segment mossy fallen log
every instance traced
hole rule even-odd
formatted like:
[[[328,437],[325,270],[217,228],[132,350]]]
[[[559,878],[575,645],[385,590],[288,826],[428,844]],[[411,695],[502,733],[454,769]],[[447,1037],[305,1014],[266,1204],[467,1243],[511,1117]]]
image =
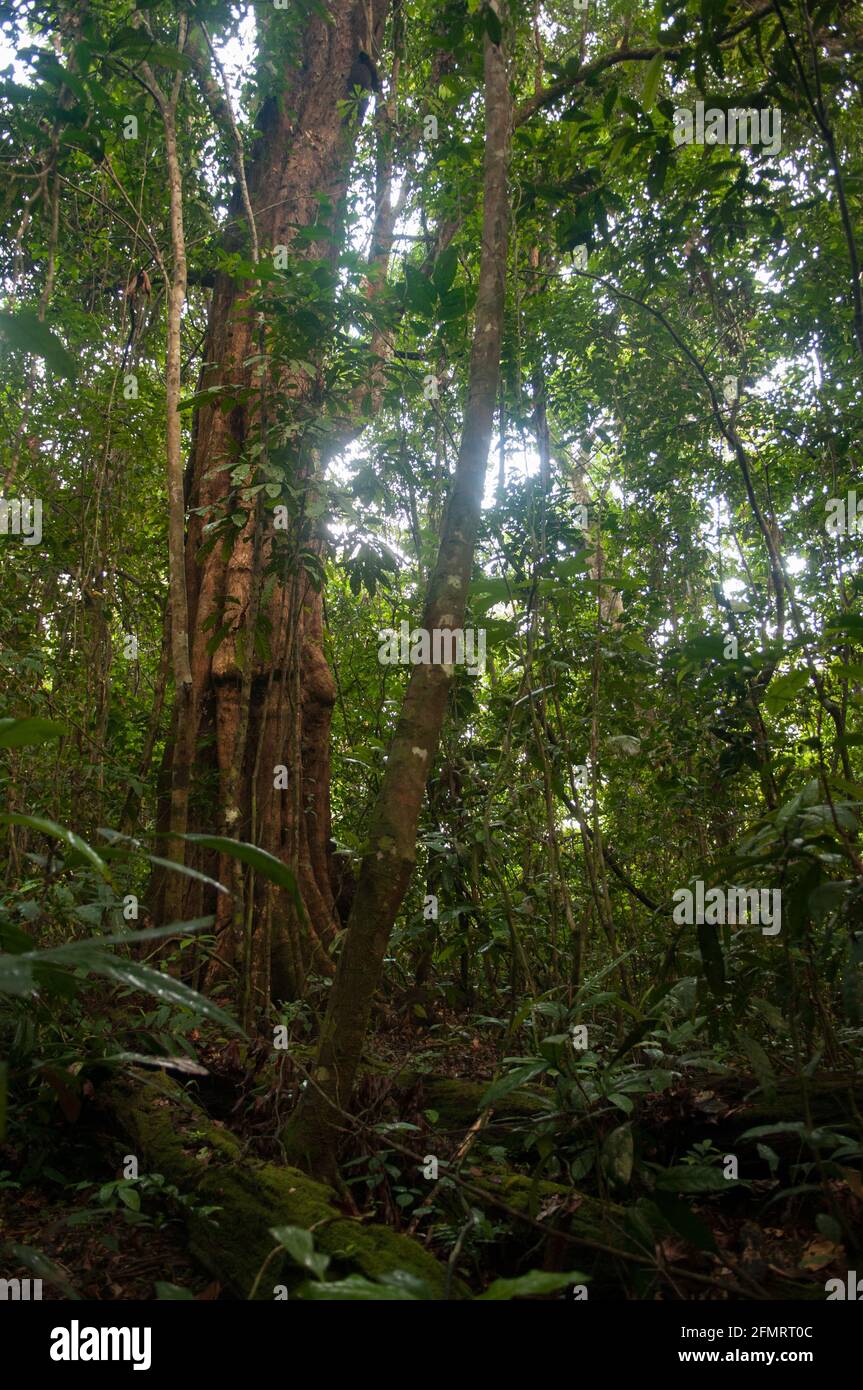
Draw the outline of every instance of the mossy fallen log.
[[[438,1123],[445,1128],[469,1128],[482,1111],[482,1100],[490,1085],[490,1081],[471,1082],[455,1078],[430,1076],[418,1078],[424,1104],[438,1113]],[[532,1121],[548,1113],[547,1105],[539,1094],[520,1088],[510,1092],[493,1106],[497,1120]]]
[[[760,1089],[755,1078],[740,1073],[725,1077],[690,1074],[666,1092],[640,1100],[635,1115],[643,1144],[650,1149],[651,1157],[670,1163],[697,1142],[710,1139],[717,1148],[734,1149],[746,1132],[764,1126],[785,1126],[770,1136],[769,1143],[781,1155],[795,1155],[804,1143],[803,1131],[809,1121],[815,1129],[829,1129],[835,1126],[857,1126],[857,1115],[863,1107],[863,1085],[855,1076],[825,1072],[807,1079],[805,1093],[798,1078],[781,1078],[770,1089]],[[756,1139],[744,1141],[754,1157]]]
[[[238,1298],[249,1298],[262,1267],[276,1244],[269,1231],[273,1226],[297,1226],[313,1231],[316,1248],[332,1258],[328,1278],[358,1272],[372,1280],[398,1269],[419,1277],[429,1287],[431,1297],[445,1297],[446,1272],[443,1266],[417,1242],[384,1226],[354,1220],[339,1211],[333,1190],[297,1169],[249,1158],[235,1136],[207,1116],[175,1081],[163,1077],[136,1082],[114,1082],[102,1092],[102,1098],[138,1158],[140,1171],[158,1172],[195,1201],[186,1214],[191,1255]],[[277,1256],[269,1262],[254,1297],[272,1300],[274,1285],[296,1286],[305,1277],[287,1257]],[[450,1297],[464,1295],[464,1286],[454,1279]],[[200,1209],[210,1206],[219,1208],[209,1215]]]
[[[506,1239],[510,1244],[515,1240],[537,1252],[537,1226],[531,1222],[539,1222],[546,1230],[540,1262],[544,1268],[566,1268],[575,1266],[591,1273],[590,1296],[600,1296],[611,1287],[619,1292],[622,1270],[615,1251],[634,1259],[645,1255],[626,1227],[626,1211],[614,1202],[597,1198],[562,1183],[498,1169],[492,1169],[481,1173],[469,1170],[469,1202],[499,1219],[509,1212],[531,1220],[511,1222]]]

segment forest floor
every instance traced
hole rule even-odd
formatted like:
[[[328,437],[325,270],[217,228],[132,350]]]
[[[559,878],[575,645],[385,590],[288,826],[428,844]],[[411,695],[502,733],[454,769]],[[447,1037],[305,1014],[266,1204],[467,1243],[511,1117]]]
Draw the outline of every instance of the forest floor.
[[[793,1090],[773,1098],[790,1132],[775,1136],[779,1164],[772,1173],[745,1158],[736,1190],[667,1194],[663,1208],[671,1223],[664,1233],[639,1240],[637,1208],[651,1195],[642,1173],[653,1165],[685,1174],[680,1161],[698,1145],[721,1155],[746,1128],[765,1117],[755,1080],[739,1075],[679,1075],[668,1089],[640,1097],[634,1116],[639,1159],[631,1179],[614,1185],[596,1168],[576,1183],[567,1170],[568,1124],[554,1133],[554,1143],[537,1142],[538,1127],[549,1122],[537,1088],[521,1087],[493,1110],[477,1102],[499,1070],[500,1034],[454,1016],[426,1030],[409,1018],[390,1017],[378,1031],[355,1097],[358,1126],[341,1155],[345,1186],[334,1202],[343,1214],[411,1235],[445,1264],[460,1233],[464,1237],[457,1271],[474,1291],[530,1268],[592,1270],[598,1258],[589,1223],[608,1219],[610,1259],[596,1275],[598,1297],[687,1298],[823,1298],[826,1279],[845,1276],[854,1239],[863,1231],[863,1183],[856,1168],[807,1183],[794,1176],[802,1154],[794,1150]],[[191,1257],[185,1224],[189,1200],[175,1185],[150,1174],[133,1193],[122,1179],[125,1143],[100,1108],[98,1077],[91,1098],[32,1183],[14,1181],[22,1156],[6,1145],[0,1160],[0,1225],[6,1242],[41,1252],[84,1299],[229,1298],[237,1296]],[[277,1135],[293,1105],[304,1072],[303,1047],[275,1056],[269,1037],[248,1046],[207,1037],[198,1040],[198,1057],[209,1073],[192,1087],[211,1122],[236,1136],[249,1160],[280,1164]],[[421,1165],[428,1154],[450,1175],[433,1201]],[[828,1076],[812,1082],[829,1115],[843,1084]],[[601,1149],[615,1121],[598,1107],[593,1137]],[[479,1193],[483,1219],[469,1225]],[[46,1283],[45,1297],[64,1297],[62,1289]],[[824,1225],[825,1198],[833,1216]]]

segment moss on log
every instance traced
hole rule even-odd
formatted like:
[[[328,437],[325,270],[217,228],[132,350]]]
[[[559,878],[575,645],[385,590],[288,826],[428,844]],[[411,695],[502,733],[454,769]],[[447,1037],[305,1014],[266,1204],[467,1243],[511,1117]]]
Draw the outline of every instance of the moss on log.
[[[469,1128],[482,1111],[482,1098],[490,1086],[490,1081],[471,1082],[453,1078],[428,1076],[419,1078],[424,1104],[438,1113],[440,1124],[446,1128]],[[547,1107],[540,1095],[521,1088],[510,1092],[493,1106],[496,1119],[532,1121],[548,1113]]]
[[[542,1267],[565,1268],[576,1266],[590,1272],[592,1297],[612,1284],[619,1289],[620,1269],[612,1251],[616,1250],[633,1255],[643,1255],[625,1224],[626,1211],[614,1202],[599,1199],[561,1183],[495,1169],[478,1176],[471,1172],[470,1201],[492,1215],[500,1216],[504,1208],[523,1216],[541,1220],[547,1231],[543,1252]],[[526,1224],[520,1230],[516,1220],[507,1238],[510,1242],[520,1236],[526,1246],[536,1247],[537,1227]]]
[[[177,1083],[168,1078],[147,1079],[139,1084],[113,1083],[103,1094],[106,1104],[130,1142],[143,1171],[159,1172],[185,1194],[193,1195],[195,1204],[187,1215],[191,1255],[239,1298],[249,1298],[261,1267],[276,1245],[269,1228],[286,1225],[312,1230],[317,1248],[332,1258],[328,1277],[355,1272],[372,1279],[399,1269],[422,1278],[434,1297],[445,1297],[446,1270],[419,1243],[386,1227],[349,1219],[338,1208],[333,1190],[297,1169],[248,1158],[235,1136],[206,1116]],[[272,1300],[274,1284],[297,1285],[305,1276],[285,1255],[272,1258],[254,1296]],[[464,1286],[453,1280],[452,1296],[463,1296]],[[217,1206],[217,1212],[206,1216],[199,1208]]]
[[[856,1077],[826,1071],[807,1079],[805,1096],[797,1078],[781,1078],[769,1093],[759,1089],[755,1078],[739,1074],[719,1078],[709,1075],[689,1074],[672,1089],[655,1096],[645,1096],[636,1107],[636,1120],[644,1149],[657,1161],[672,1163],[697,1142],[709,1139],[719,1148],[737,1146],[745,1132],[763,1125],[804,1124],[808,1116],[814,1128],[856,1125],[856,1115],[863,1106],[863,1088]],[[783,1157],[795,1157],[805,1142],[799,1132],[789,1130],[771,1135],[768,1143]],[[756,1139],[746,1140],[742,1152],[754,1160]]]

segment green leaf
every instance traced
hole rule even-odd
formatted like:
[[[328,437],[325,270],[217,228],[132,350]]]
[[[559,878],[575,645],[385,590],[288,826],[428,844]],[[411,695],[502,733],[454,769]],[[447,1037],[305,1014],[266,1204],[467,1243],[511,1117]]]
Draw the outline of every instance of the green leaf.
[[[449,289],[452,284],[457,270],[458,260],[457,249],[451,243],[441,254],[437,259],[432,274],[432,280],[440,295],[444,295]]]
[[[662,74],[664,59],[665,55],[660,51],[650,61],[646,70],[642,94],[642,106],[645,111],[650,111],[655,103]]]
[[[533,1270],[521,1276],[497,1279],[474,1301],[501,1301],[526,1296],[539,1296],[552,1293],[562,1288],[575,1284],[582,1284],[588,1282],[589,1276],[578,1271],[558,1272]]]
[[[691,1193],[704,1193],[717,1192],[732,1188],[737,1185],[736,1179],[725,1178],[721,1169],[707,1165],[694,1164],[677,1166],[661,1171],[656,1178],[656,1188],[660,1191]]]
[[[62,737],[69,731],[62,723],[35,716],[22,718],[0,718],[0,747],[17,747],[40,744],[49,740]]]
[[[315,1301],[319,1300],[338,1301],[417,1301],[417,1295],[402,1287],[372,1282],[360,1275],[351,1275],[338,1282],[320,1282],[304,1285],[300,1295],[305,1299]]]
[[[467,290],[461,286],[456,286],[440,296],[439,318],[444,322],[451,322],[466,315],[469,308],[469,299]]]
[[[181,838],[243,862],[267,880],[287,890],[291,895],[298,910],[305,915],[305,908],[295,875],[290,867],[268,852],[245,842],[221,836],[188,833]]]
[[[150,62],[159,66],[179,71],[189,72],[194,70],[194,66],[189,56],[179,52],[167,45],[156,45],[151,46],[147,55]]]
[[[758,1154],[768,1165],[771,1176],[775,1176],[779,1166],[780,1161],[779,1156],[770,1146],[759,1143],[756,1146]]]
[[[718,1254],[714,1236],[706,1225],[687,1204],[668,1191],[656,1190],[654,1194],[655,1203],[664,1219],[679,1236],[701,1250]]]
[[[649,1016],[642,1020],[626,1035],[621,1044],[610,1060],[612,1063],[616,1061],[639,1042],[652,1028],[656,1023],[657,1019],[653,1016]]]
[[[655,198],[659,197],[663,190],[671,158],[670,148],[661,145],[656,151],[649,164],[647,178],[647,190],[651,197]]]
[[[161,1281],[156,1281],[155,1286],[157,1300],[164,1301],[195,1300],[194,1292],[169,1282]]]
[[[22,309],[14,313],[0,312],[0,337],[5,338],[10,345],[31,355],[43,358],[50,369],[67,378],[74,378],[78,369],[75,360],[58,337],[38,317],[34,310]]]
[[[270,1234],[290,1255],[297,1264],[313,1273],[318,1279],[322,1278],[330,1262],[330,1257],[320,1252],[315,1251],[313,1234],[305,1228],[293,1226],[283,1226],[270,1229]]]
[[[193,1013],[207,1017],[229,1030],[243,1034],[243,1030],[236,1021],[209,999],[167,974],[139,963],[124,961],[107,954],[95,954],[82,962],[82,967],[92,973],[104,976],[126,986],[149,994],[168,1004],[188,1009]]]
[[[532,1062],[516,1068],[506,1075],[492,1082],[483,1095],[478,1106],[479,1110],[495,1105],[509,1093],[547,1070],[550,1064],[545,1058],[540,1061]]]
[[[484,20],[485,28],[492,42],[496,45],[500,44],[502,36],[502,29],[501,22],[496,12],[487,4],[484,10]]]
[[[169,975],[137,962],[125,960],[103,949],[105,945],[121,944],[193,931],[212,924],[214,918],[208,917],[189,922],[138,932],[72,942],[47,950],[12,956],[0,956],[0,992],[29,993],[33,989],[32,970],[47,965],[60,965],[71,969],[78,968],[150,994],[168,1004],[186,1008],[194,1013],[208,1017],[227,1029],[243,1034],[243,1030],[228,1014],[207,998]]]
[[[816,1227],[824,1236],[836,1245],[841,1245],[843,1238],[842,1230],[835,1218],[826,1213],[820,1213],[816,1218]]]
[[[757,1126],[747,1130],[741,1135],[741,1139],[761,1138],[779,1134],[792,1134],[797,1136],[804,1142],[812,1147],[817,1147],[832,1142],[842,1142],[841,1136],[834,1135],[831,1131],[819,1128],[809,1129],[803,1121],[786,1121]]]
[[[111,945],[133,945],[146,940],[156,940],[178,935],[191,934],[211,926],[215,924],[215,915],[210,915],[206,917],[177,922],[163,927],[120,932],[66,943],[46,950],[27,953],[35,961],[48,960],[59,962],[71,961],[74,966],[76,954],[85,951],[93,946],[100,948]]]
[[[760,1086],[769,1100],[775,1093],[776,1089],[776,1077],[772,1066],[762,1046],[753,1038],[745,1033],[741,1033],[740,1038],[741,1044],[748,1057]]]
[[[434,314],[437,298],[435,287],[429,278],[414,266],[405,265],[406,301],[409,308],[426,317],[430,317]]]
[[[25,815],[20,813],[0,813],[0,824],[9,824],[22,825],[58,839],[86,859],[107,881],[111,882],[111,876],[107,866],[98,854],[83,840],[72,831],[49,819]]]
[[[80,1296],[65,1274],[47,1257],[41,1252],[29,1246],[14,1244],[9,1244],[4,1247],[6,1252],[17,1262],[37,1277],[58,1287],[67,1299],[80,1301]]]
[[[131,1187],[117,1187],[117,1195],[120,1201],[128,1208],[139,1213],[141,1204],[139,1192]]]
[[[614,1184],[621,1187],[629,1184],[632,1174],[634,1159],[634,1143],[632,1127],[629,1122],[612,1130],[604,1140],[601,1153],[603,1168]]]
[[[34,989],[33,965],[26,961],[22,961],[20,956],[0,955],[0,994],[7,994],[20,997],[30,996]]]
[[[158,866],[165,868],[201,882],[221,893],[226,893],[230,890],[213,878],[189,866],[151,854],[144,851],[149,862]],[[141,849],[140,843],[132,838],[104,828],[99,828],[98,833],[110,841],[112,846],[121,843],[128,843],[133,849]]]
[[[804,670],[798,670],[776,678],[772,681],[764,698],[764,706],[770,714],[775,715],[783,713],[786,709],[796,698],[801,689],[805,686],[808,680],[808,673]]]

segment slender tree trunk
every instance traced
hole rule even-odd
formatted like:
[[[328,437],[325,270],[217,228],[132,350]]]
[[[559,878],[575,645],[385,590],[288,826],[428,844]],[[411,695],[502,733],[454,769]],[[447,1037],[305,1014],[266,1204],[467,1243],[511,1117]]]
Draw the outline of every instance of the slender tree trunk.
[[[185,516],[181,416],[180,418],[182,318],[187,289],[187,265],[183,208],[183,190],[176,121],[183,71],[176,72],[169,97],[162,91],[149,64],[141,65],[146,82],[156,99],[162,114],[169,193],[172,265],[168,297],[166,357],[166,453],[167,461],[170,646],[174,683],[175,719],[183,739],[191,736],[192,673],[190,665],[189,614],[185,566]],[[182,837],[187,827],[188,805],[188,783],[176,778],[172,783],[171,798],[169,857],[182,860]],[[186,17],[181,18],[177,48],[182,54],[187,36]],[[175,905],[169,893],[166,909],[169,914]]]
[[[436,752],[454,672],[452,666],[420,664],[413,667],[371,823],[347,931],[325,1017],[311,1086],[289,1124],[285,1135],[288,1152],[317,1173],[333,1172],[342,1111],[349,1101],[392,926],[407,889],[416,857],[416,831],[427,780]],[[427,631],[462,627],[481,507],[498,385],[505,293],[508,219],[508,170],[512,117],[507,65],[501,48],[484,36],[485,95],[485,136],[483,242],[466,411],[459,456],[437,559],[429,585],[423,622]]]

